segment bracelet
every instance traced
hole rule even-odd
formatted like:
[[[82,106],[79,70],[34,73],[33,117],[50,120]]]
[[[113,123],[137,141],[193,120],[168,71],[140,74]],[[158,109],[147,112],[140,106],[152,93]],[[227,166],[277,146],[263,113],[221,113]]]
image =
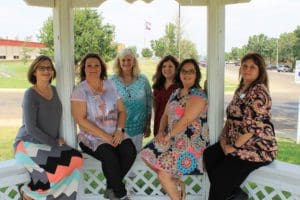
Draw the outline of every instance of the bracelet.
[[[167,134],[171,141],[174,141],[175,140],[175,136],[172,136],[170,132],[167,133]]]
[[[117,131],[122,131],[120,132],[125,133],[125,129],[120,127],[119,128],[118,126]]]

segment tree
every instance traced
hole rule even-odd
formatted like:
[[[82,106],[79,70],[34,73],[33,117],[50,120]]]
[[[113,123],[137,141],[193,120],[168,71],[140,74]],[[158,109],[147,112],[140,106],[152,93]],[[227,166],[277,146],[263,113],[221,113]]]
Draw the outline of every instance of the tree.
[[[75,63],[79,63],[78,62],[85,54],[89,52],[93,52],[98,53],[106,62],[116,57],[117,51],[117,45],[113,42],[115,29],[113,25],[107,24],[103,24],[103,19],[100,14],[98,14],[96,10],[88,9],[75,9],[74,14],[74,33]],[[40,32],[39,38],[41,42],[45,44],[49,48],[43,52],[47,55],[53,57],[54,53],[53,27],[53,18],[49,17],[44,24]]]
[[[294,54],[295,60],[298,59],[300,59],[300,26],[298,26],[294,32],[296,38],[295,41],[296,39],[294,46]]]
[[[42,29],[41,27],[40,33],[38,36],[39,40],[44,44],[45,44],[47,48],[41,50],[41,54],[46,55],[52,58],[53,60],[54,56],[54,40],[53,25],[53,21],[52,17],[49,17],[43,24]]]
[[[139,57],[138,53],[137,52],[137,47],[135,46],[131,46],[127,47],[127,48],[131,49],[133,53],[135,56],[135,57]]]
[[[268,47],[267,49],[268,43],[268,37],[266,35],[262,34],[258,35],[250,36],[248,40],[247,49],[249,51],[258,53],[265,57],[267,57],[269,53],[268,52]]]
[[[177,56],[176,37],[175,30],[176,32],[176,27],[174,24],[170,23],[166,25],[165,30],[165,35],[157,40],[151,40],[151,47],[155,54],[157,56],[161,58],[167,55],[172,55]]]
[[[180,32],[179,34],[177,28],[174,24],[170,23],[166,25],[165,35],[157,40],[152,40],[151,43],[151,47],[155,55],[161,58],[167,55],[179,56],[178,55],[177,41],[177,37],[181,37],[182,37]],[[182,38],[180,38],[179,44],[180,54],[179,60],[181,60],[187,58],[193,58],[198,59],[198,53],[196,47],[196,46],[192,41]]]
[[[195,43],[194,43],[189,40],[185,39],[181,39],[179,43],[180,49],[180,58],[178,59],[183,60],[189,58],[193,58],[197,60],[198,60],[198,54]]]
[[[147,58],[151,58],[153,55],[153,51],[152,53],[151,49],[147,48],[143,48],[141,53],[143,57]]]
[[[22,44],[22,49],[21,53],[22,53],[21,59],[24,64],[25,64],[29,61],[30,57],[30,53],[34,50],[33,49],[27,46],[27,42],[31,41],[32,40],[32,36],[27,36],[25,39],[25,41],[23,45]]]
[[[279,60],[285,62],[289,61],[294,62],[295,60],[296,53],[295,50],[296,39],[297,39],[295,34],[293,33],[295,32],[291,32],[289,33],[284,33],[280,35],[278,43],[279,53]]]

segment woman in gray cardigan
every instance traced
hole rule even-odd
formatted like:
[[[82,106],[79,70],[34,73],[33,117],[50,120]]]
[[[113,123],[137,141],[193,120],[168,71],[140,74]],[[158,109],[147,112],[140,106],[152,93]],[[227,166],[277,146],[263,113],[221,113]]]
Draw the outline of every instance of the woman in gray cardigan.
[[[54,199],[65,200],[76,199],[76,192],[80,177],[80,170],[83,161],[81,153],[74,149],[66,145],[63,139],[59,137],[59,129],[62,112],[62,106],[55,87],[51,85],[51,81],[55,78],[56,72],[52,62],[50,58],[46,56],[39,56],[34,60],[29,69],[28,74],[28,81],[34,85],[25,91],[22,107],[23,109],[23,124],[18,133],[14,144],[15,152],[15,158],[19,163],[23,164],[30,174],[31,182],[19,186],[21,198],[26,200],[35,199]]]

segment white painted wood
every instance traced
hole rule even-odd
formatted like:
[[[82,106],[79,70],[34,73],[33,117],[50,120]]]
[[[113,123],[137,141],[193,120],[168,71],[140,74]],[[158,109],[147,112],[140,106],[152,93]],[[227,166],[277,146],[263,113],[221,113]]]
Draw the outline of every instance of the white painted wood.
[[[221,131],[223,126],[224,116],[224,69],[225,63],[224,59],[225,51],[225,6],[222,2],[224,0],[210,0],[208,4],[207,12],[208,26],[208,43],[207,47],[208,69],[207,77],[208,89],[209,107],[208,112],[208,119],[210,136],[210,140],[212,144],[216,142]]]
[[[73,147],[77,146],[76,145],[76,131],[73,119],[71,113],[71,105],[70,98],[74,85],[75,70],[74,59],[74,41],[73,18],[73,10],[71,6],[72,0],[55,0],[55,7],[53,10],[53,17],[54,39],[54,44],[55,64],[57,72],[57,87],[59,96],[62,103],[63,112],[60,130],[60,136],[64,138],[67,144]]]
[[[29,180],[29,176],[26,170],[23,165],[16,163],[16,161],[14,160],[9,160],[7,161],[1,161],[0,164],[0,188],[7,186],[15,185]]]
[[[251,198],[257,200],[262,198],[258,196],[262,194],[264,195],[263,199],[278,199],[278,197],[282,200],[300,200],[300,166],[282,162],[280,161],[274,161],[272,164],[262,167],[250,174],[246,181],[243,183],[243,187],[247,190]],[[131,193],[132,198],[138,200],[169,199],[160,190],[162,186],[153,184],[156,178],[156,174],[151,170],[138,158],[131,170],[137,175],[134,179],[126,177],[126,188],[131,192],[133,187],[136,193]],[[78,195],[78,200],[94,200],[103,198],[102,194],[98,194],[98,190],[105,189],[106,180],[100,180],[96,177],[101,173],[101,163],[98,161],[84,154],[85,159],[82,178],[79,186]],[[11,197],[12,191],[16,191],[18,184],[26,182],[30,180],[27,172],[23,166],[15,162],[14,160],[0,162],[0,199],[11,200],[16,200],[20,197],[18,195]],[[202,176],[185,176],[184,179],[192,178],[192,182],[187,187],[187,200],[200,200],[205,199],[209,196],[206,195],[209,187],[206,183],[207,175]],[[200,192],[195,192],[193,189],[197,183],[203,186]],[[146,179],[144,175],[146,173],[154,175],[150,179]],[[147,187],[152,189],[150,196],[145,192]],[[141,181],[145,183],[141,188],[139,183]]]
[[[72,0],[72,6],[73,8],[80,7],[99,7],[102,3],[106,1],[107,0]]]
[[[72,6],[73,8],[78,7],[99,7],[102,3],[106,1],[107,0],[72,0]],[[32,6],[51,7],[51,8],[55,7],[55,0],[24,0],[27,4]],[[208,5],[209,0],[176,0],[180,5],[185,6],[204,6]],[[223,2],[223,4],[227,4],[246,3],[252,1],[250,0],[222,0]],[[133,3],[137,0],[125,0],[130,3]],[[147,3],[150,3],[154,0],[142,0]]]
[[[55,0],[24,0],[27,5],[34,6],[47,7],[54,8]]]

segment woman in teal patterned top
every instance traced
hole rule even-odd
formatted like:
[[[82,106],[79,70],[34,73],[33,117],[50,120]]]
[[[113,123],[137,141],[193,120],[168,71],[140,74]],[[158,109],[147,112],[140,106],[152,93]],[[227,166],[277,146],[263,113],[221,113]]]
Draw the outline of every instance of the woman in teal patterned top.
[[[131,49],[125,47],[120,53],[116,59],[114,65],[113,69],[115,74],[111,78],[117,89],[119,94],[122,98],[126,108],[127,112],[127,118],[125,128],[126,133],[129,135],[135,145],[137,152],[141,151],[143,137],[148,137],[151,132],[150,127],[152,107],[152,93],[150,85],[148,80],[145,75],[140,74],[138,62],[134,54]]]

